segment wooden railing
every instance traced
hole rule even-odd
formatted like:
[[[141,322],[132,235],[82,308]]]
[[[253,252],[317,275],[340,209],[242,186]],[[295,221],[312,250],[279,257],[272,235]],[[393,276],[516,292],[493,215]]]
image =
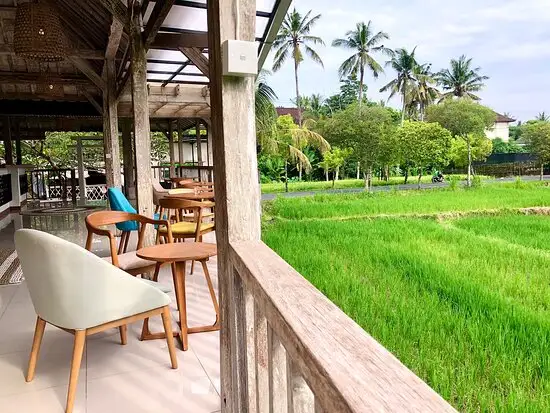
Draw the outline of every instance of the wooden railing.
[[[303,413],[394,412],[448,412],[455,411],[449,404],[290,266],[263,243],[258,241],[231,243],[228,253],[232,268],[232,303],[228,312],[232,331],[231,340],[236,348],[232,370],[221,373],[232,375],[233,406],[226,410],[239,412]]]

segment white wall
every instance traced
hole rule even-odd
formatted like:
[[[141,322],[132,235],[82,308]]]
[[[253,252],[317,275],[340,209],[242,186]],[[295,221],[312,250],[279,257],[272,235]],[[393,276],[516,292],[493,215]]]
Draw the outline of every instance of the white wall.
[[[487,130],[486,131],[486,136],[490,139],[500,138],[501,139],[506,142],[509,141],[509,123],[505,122],[497,122],[494,127],[493,129]]]
[[[196,163],[198,158],[197,151],[197,144],[183,143],[183,162],[180,162],[179,156],[179,152],[178,143],[174,143],[174,148],[175,162],[178,163],[192,162],[193,159]],[[209,163],[207,163],[207,146],[206,142],[202,142],[201,149],[202,161],[204,166],[212,166],[212,159],[209,160]],[[165,161],[168,162],[169,158],[167,157]],[[192,151],[191,146],[193,149]]]

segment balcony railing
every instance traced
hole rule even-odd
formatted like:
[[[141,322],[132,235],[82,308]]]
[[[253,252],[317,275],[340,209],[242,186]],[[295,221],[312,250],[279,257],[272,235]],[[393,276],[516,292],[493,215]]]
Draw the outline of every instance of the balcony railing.
[[[225,382],[232,383],[229,390],[236,398],[228,411],[248,412],[337,413],[377,411],[412,412],[448,412],[455,411],[449,404],[289,265],[264,244],[258,241],[230,243],[229,256],[233,268],[232,297],[229,318],[232,331],[231,340],[235,349],[233,369],[223,372]]]

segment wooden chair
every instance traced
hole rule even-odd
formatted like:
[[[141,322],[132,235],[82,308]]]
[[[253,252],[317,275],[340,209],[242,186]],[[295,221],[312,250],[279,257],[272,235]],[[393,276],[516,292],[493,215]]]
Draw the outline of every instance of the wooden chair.
[[[171,237],[176,240],[194,239],[195,242],[201,242],[204,235],[215,230],[214,215],[207,217],[212,219],[212,222],[204,222],[205,216],[205,209],[213,209],[215,205],[213,202],[205,201],[197,201],[178,198],[164,198],[160,200],[160,216],[174,216],[176,221],[169,226],[159,226],[158,229],[157,241],[171,242],[169,233],[171,230]],[[192,222],[184,220],[185,212],[191,212]]]
[[[108,237],[110,242],[110,257],[102,258],[106,261],[134,276],[154,272],[153,281],[158,277],[159,267],[156,262],[141,259],[137,256],[135,251],[120,253],[117,249],[115,238],[113,232],[103,227],[127,221],[134,221],[139,224],[138,239],[136,250],[142,249],[146,225],[149,224],[164,228],[164,233],[168,242],[171,242],[172,238],[171,226],[168,220],[155,220],[138,214],[116,211],[98,211],[87,216],[85,220],[88,234],[85,248],[90,251],[94,234]]]
[[[159,208],[160,208],[159,204],[159,200],[161,199],[169,193],[169,190],[164,188],[158,181],[154,180],[153,180],[152,184],[153,190],[153,203],[155,206],[155,213],[158,213]]]
[[[169,296],[154,286],[128,275],[77,245],[41,231],[22,229],[15,233],[15,245],[33,305],[37,314],[37,319],[26,379],[27,383],[33,380],[46,322],[74,335],[74,344],[65,413],[72,413],[75,400],[79,373],[86,337],[118,326],[121,336],[121,344],[126,344],[126,324],[157,315],[162,317],[172,368],[177,369],[177,361],[172,331]],[[136,391],[144,390],[138,385]]]
[[[185,188],[191,188],[195,189],[196,192],[213,192],[214,190],[214,183],[212,182],[192,182],[190,183],[184,183],[183,186]]]

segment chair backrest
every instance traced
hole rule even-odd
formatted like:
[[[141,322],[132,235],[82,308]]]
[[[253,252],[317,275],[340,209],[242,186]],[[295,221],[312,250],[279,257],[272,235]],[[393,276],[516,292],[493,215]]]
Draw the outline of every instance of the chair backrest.
[[[109,203],[111,210],[137,214],[136,210],[130,203],[119,188],[110,187],[107,192]],[[139,227],[136,221],[129,221],[127,222],[121,222],[116,225],[117,228],[122,231],[136,231]]]
[[[168,193],[169,191],[163,187],[162,186],[156,179],[153,179],[152,183],[153,191],[153,203],[154,205],[158,205],[158,201]]]
[[[166,295],[156,288],[144,283],[77,245],[47,233],[29,229],[21,229],[15,233],[15,245],[33,304],[37,315],[48,322],[62,328],[73,329],[85,329],[135,314],[134,309],[139,312],[145,302],[156,304],[160,307],[170,301]]]

